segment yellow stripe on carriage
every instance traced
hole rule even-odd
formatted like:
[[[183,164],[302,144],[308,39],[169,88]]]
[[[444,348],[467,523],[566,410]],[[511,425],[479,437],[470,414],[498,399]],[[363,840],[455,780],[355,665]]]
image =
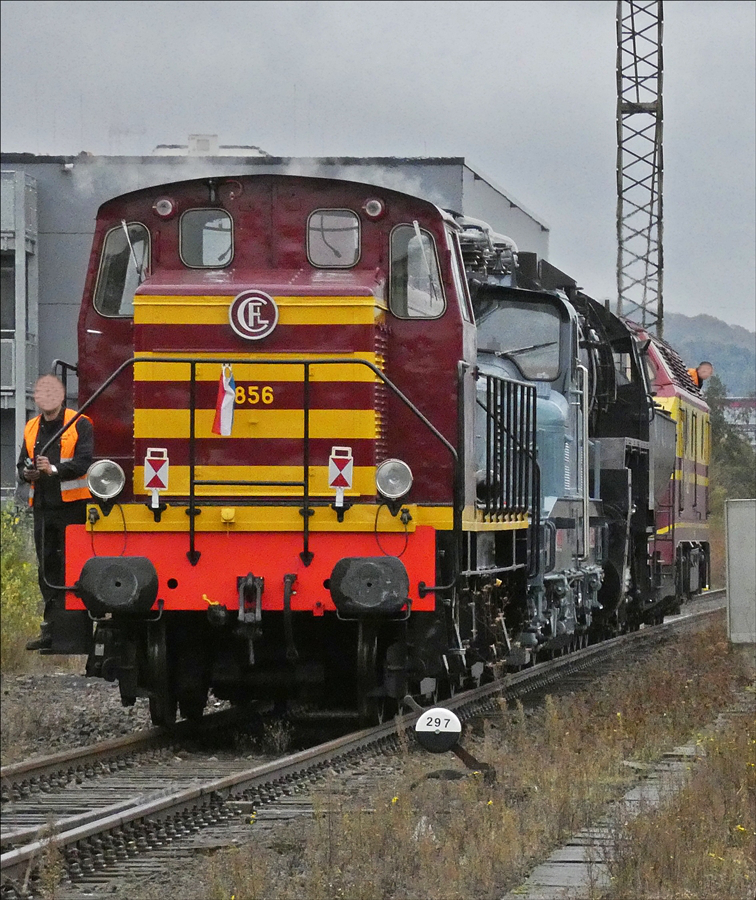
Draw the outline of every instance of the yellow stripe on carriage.
[[[676,522],[673,529],[676,531],[680,529],[696,529],[707,533],[711,530],[707,521],[700,521],[698,522]],[[666,526],[655,531],[656,535],[662,535],[667,534],[672,530],[672,526]]]
[[[233,523],[222,519],[223,506],[201,505],[202,514],[195,519],[195,531],[200,532],[255,532],[302,532],[302,517],[297,506],[234,506],[232,500],[226,505],[234,510]],[[125,517],[118,516],[100,517],[96,522],[87,524],[87,530],[95,532],[94,541],[98,532],[121,532],[125,529],[127,533],[140,532],[158,533],[185,532],[189,531],[189,519],[186,514],[187,504],[185,500],[174,506],[167,497],[168,507],[162,514],[160,522],[156,523],[151,512],[144,503],[124,504],[121,508]],[[353,505],[346,513],[343,523],[339,523],[335,511],[328,506],[314,507],[309,526],[311,532],[338,532],[347,537],[349,533],[373,533],[376,529],[376,504],[367,502]],[[419,526],[431,526],[441,530],[451,530],[453,517],[451,507],[441,506],[420,506],[405,504],[412,515],[406,529],[411,534]],[[393,517],[385,509],[379,517],[377,532],[404,534],[405,527],[399,516]]]
[[[219,437],[211,432],[215,414],[214,409],[198,409],[195,414],[195,437],[226,441],[238,438],[269,438],[304,439],[304,414],[302,409],[245,409],[237,408],[234,417],[233,434],[229,437]],[[312,409],[309,418],[309,437],[315,439],[332,439],[342,441],[353,439],[377,439],[376,413],[371,409]],[[188,409],[136,409],[134,413],[134,439],[188,439],[190,430],[190,414]]]
[[[485,513],[481,510],[469,505],[463,509],[462,527],[465,532],[480,532],[503,531],[526,529],[530,524],[530,517],[528,513],[501,513],[498,518],[486,517]]]
[[[708,486],[709,482],[708,477],[699,474],[688,472],[684,472],[684,481],[689,484],[693,484],[697,482],[698,486]],[[673,475],[674,480],[679,481],[683,481],[683,473],[681,470],[677,470]]]
[[[350,382],[369,383],[377,380],[375,375],[368,366],[348,361],[357,358],[367,361],[382,370],[383,360],[374,352],[344,354],[344,363],[310,366],[310,381],[319,383],[336,382]],[[241,361],[232,354],[228,354],[227,361],[233,365],[234,378],[237,383],[254,382],[303,382],[303,365],[269,364],[255,363],[247,352]],[[134,365],[134,378],[136,382],[189,382],[191,375],[189,363],[171,363],[139,362]],[[198,360],[196,367],[196,381],[218,383],[220,371],[220,363],[201,363],[203,357],[220,358],[220,353],[190,354]],[[340,358],[342,354],[296,354],[297,358],[313,361],[326,358]],[[263,359],[277,360],[291,360],[293,353],[277,354],[258,354]],[[156,356],[183,355],[179,354],[155,353]],[[148,354],[138,354],[142,358]]]
[[[385,304],[373,297],[275,297],[279,310],[279,325],[372,325],[384,315]],[[229,325],[228,310],[234,298],[230,296],[180,296],[135,296],[134,325]]]

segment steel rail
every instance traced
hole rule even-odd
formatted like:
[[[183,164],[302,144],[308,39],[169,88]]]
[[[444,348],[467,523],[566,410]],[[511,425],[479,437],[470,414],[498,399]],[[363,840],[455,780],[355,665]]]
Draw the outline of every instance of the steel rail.
[[[94,744],[69,749],[41,757],[32,758],[0,768],[0,795],[5,804],[14,790],[47,779],[64,777],[73,770],[80,771],[88,767],[111,763],[128,756],[155,748],[169,745],[177,740],[202,732],[232,725],[249,713],[249,707],[237,707],[206,715],[197,722],[182,721],[169,728],[152,728]]]

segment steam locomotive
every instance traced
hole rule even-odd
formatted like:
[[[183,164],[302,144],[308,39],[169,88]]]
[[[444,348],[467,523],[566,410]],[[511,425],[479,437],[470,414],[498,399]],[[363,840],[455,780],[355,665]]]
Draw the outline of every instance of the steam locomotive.
[[[672,347],[587,297],[568,276],[480,222],[391,189],[343,181],[274,174],[185,181],[139,190],[110,200],[100,207],[79,320],[79,362],[60,369],[78,374],[80,409],[94,420],[97,458],[87,477],[93,497],[86,524],[67,528],[66,608],[55,615],[52,651],[88,655],[87,674],[117,682],[124,706],[146,696],[156,725],[201,716],[210,690],[218,699],[310,703],[373,720],[393,711],[407,694],[428,702],[503,671],[659,620],[706,586],[709,572],[706,519],[709,430],[707,406]]]

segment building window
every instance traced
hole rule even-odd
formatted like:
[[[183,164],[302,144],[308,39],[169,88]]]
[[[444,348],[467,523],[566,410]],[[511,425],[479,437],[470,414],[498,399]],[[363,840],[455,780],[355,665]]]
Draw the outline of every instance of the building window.
[[[11,253],[1,253],[0,258],[0,326],[3,332],[10,331],[15,331],[15,255]]]
[[[148,229],[141,223],[132,222],[127,226],[121,224],[111,229],[105,236],[94,299],[94,307],[101,315],[116,317],[128,317],[133,315],[135,291],[148,274],[150,258],[150,239]]]
[[[393,230],[391,236],[390,279],[390,307],[393,314],[400,318],[436,318],[442,315],[445,309],[445,302],[434,240],[428,232],[422,231],[416,222],[411,225],[400,225]]]
[[[233,225],[231,217],[226,211],[215,209],[192,209],[182,215],[180,225],[180,242],[179,249],[182,262],[190,268],[222,268],[228,266],[233,258]]]
[[[360,258],[360,224],[357,215],[353,211],[342,209],[319,209],[311,213],[307,222],[307,255],[311,265],[322,268],[348,268],[354,266]]]

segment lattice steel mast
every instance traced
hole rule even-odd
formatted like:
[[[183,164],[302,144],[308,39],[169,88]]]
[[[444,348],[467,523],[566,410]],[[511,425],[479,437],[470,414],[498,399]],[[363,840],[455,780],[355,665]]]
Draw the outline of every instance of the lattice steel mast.
[[[663,158],[662,144],[663,112],[662,102],[663,58],[662,49],[663,15],[662,2],[641,2],[637,0],[618,0],[616,17],[617,33],[617,232],[618,245],[617,266],[617,313],[656,331],[661,338],[663,326],[663,253],[662,204]]]

